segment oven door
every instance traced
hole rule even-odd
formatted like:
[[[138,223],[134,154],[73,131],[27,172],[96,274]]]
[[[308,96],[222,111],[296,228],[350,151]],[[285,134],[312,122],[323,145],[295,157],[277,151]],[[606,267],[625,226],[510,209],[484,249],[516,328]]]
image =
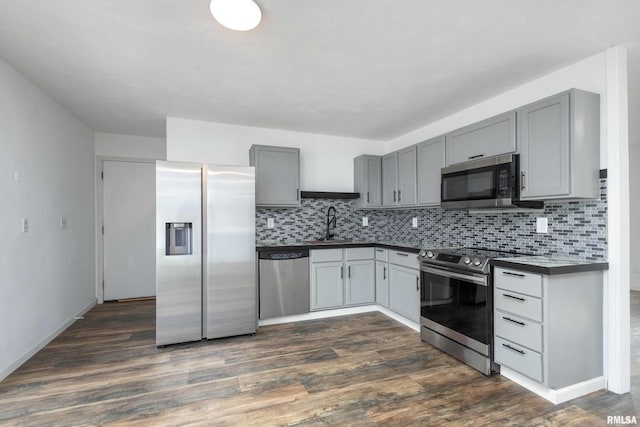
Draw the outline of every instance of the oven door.
[[[428,328],[484,355],[489,357],[492,329],[492,306],[488,275],[449,269],[444,267],[427,265],[422,264],[421,269],[421,324]]]

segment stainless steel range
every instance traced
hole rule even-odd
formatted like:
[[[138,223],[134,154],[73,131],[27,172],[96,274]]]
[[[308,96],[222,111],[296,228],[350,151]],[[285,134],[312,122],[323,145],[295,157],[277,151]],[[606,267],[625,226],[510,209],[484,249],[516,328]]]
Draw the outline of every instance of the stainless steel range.
[[[481,249],[465,248],[452,249],[422,249],[418,256],[421,263],[421,339],[431,344],[473,367],[486,375],[499,371],[499,367],[493,363],[493,299],[491,269],[489,263],[490,259],[519,256],[515,254]]]

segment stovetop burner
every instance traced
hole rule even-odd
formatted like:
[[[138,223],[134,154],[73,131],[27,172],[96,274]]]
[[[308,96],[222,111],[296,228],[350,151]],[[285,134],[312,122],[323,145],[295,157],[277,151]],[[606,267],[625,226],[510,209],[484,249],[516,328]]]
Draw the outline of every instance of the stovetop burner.
[[[429,249],[424,249],[420,251],[418,258],[422,263],[439,265],[482,273],[483,274],[488,274],[490,269],[489,260],[496,258],[504,258],[521,256],[526,255],[517,253],[479,248],[463,248]]]

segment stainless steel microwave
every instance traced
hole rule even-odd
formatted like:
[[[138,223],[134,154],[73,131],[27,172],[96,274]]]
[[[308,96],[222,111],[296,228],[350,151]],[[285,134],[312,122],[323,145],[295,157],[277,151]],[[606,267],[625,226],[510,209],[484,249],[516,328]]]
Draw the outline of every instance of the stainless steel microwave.
[[[441,186],[441,207],[451,209],[512,208],[516,207],[541,209],[544,203],[540,201],[520,201],[520,181],[519,158],[518,154],[509,154],[457,164],[440,169],[442,173]]]

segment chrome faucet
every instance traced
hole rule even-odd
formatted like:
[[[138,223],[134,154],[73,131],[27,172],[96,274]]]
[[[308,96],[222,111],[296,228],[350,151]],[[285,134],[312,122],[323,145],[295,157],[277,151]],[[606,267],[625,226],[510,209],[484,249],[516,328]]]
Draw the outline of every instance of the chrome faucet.
[[[337,212],[335,208],[336,207],[330,206],[327,211],[327,226],[326,231],[325,240],[331,240],[334,236],[335,235],[330,233],[330,227],[332,223],[334,228],[336,227],[336,214]]]

